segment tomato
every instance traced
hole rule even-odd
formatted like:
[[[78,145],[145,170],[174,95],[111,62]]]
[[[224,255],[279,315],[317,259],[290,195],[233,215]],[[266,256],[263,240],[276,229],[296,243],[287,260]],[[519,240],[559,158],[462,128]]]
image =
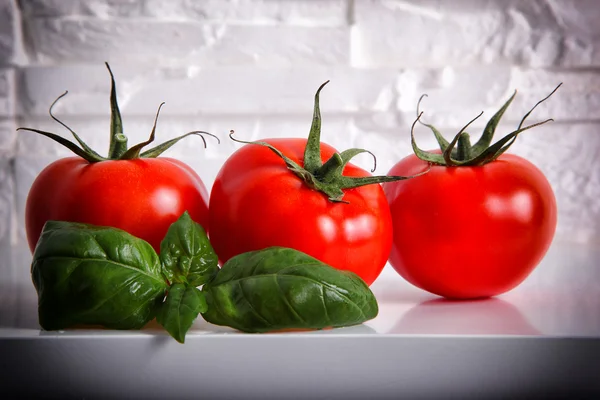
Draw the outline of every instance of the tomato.
[[[308,254],[336,268],[354,272],[370,285],[380,273],[388,259],[392,240],[391,219],[388,203],[379,182],[406,179],[402,177],[372,176],[367,172],[348,162],[355,155],[366,151],[359,149],[351,149],[338,154],[333,147],[320,142],[320,116],[318,97],[324,83],[315,94],[315,108],[312,127],[308,140],[297,138],[270,139],[245,145],[228,158],[217,175],[211,192],[209,206],[209,222],[210,240],[221,262],[225,262],[235,255],[272,246],[279,246],[293,248]]]
[[[432,166],[428,173],[416,179],[383,184],[392,214],[394,235],[390,263],[407,281],[427,291],[449,298],[474,298],[498,295],[512,289],[524,280],[541,260],[548,249],[554,234],[557,220],[557,207],[551,187],[542,173],[527,160],[512,154],[504,154],[495,161],[482,166],[464,167]],[[389,174],[412,174],[427,168],[427,162],[410,155],[392,167]]]
[[[557,220],[557,205],[551,186],[541,171],[523,157],[504,153],[520,132],[542,123],[522,128],[526,115],[518,129],[490,146],[497,123],[514,97],[514,94],[488,124],[480,140],[471,147],[469,135],[463,132],[466,127],[448,144],[430,124],[443,151],[425,152],[419,149],[413,139],[414,154],[406,157],[391,168],[390,174],[415,174],[433,164],[428,173],[415,179],[384,184],[384,190],[388,199],[392,216],[394,238],[389,262],[398,273],[415,286],[435,294],[449,298],[462,299],[478,298],[498,295],[514,288],[526,278],[544,257],[554,236]],[[458,144],[458,152],[451,151]]]
[[[156,251],[160,252],[160,244],[170,225],[187,210],[193,220],[206,227],[208,222],[208,192],[198,175],[187,165],[175,159],[157,157],[183,138],[192,135],[210,134],[200,131],[190,132],[143,152],[142,149],[153,141],[160,109],[164,103],[159,107],[149,139],[128,149],[117,100],[115,81],[110,67],[106,63],[111,79],[111,126],[109,157],[103,157],[87,146],[76,133],[52,114],[52,108],[66,93],[58,97],[52,104],[49,112],[51,117],[71,132],[79,145],[52,133],[30,128],[19,128],[49,137],[73,151],[77,156],[60,159],[47,166],[34,181],[27,198],[25,214],[28,243],[33,252],[44,225],[47,220],[60,220],[120,228],[150,243]]]
[[[91,163],[79,157],[68,157],[56,161],[48,166],[38,175],[31,188],[27,199],[25,212],[27,239],[32,252],[47,220],[58,220],[87,223],[102,226],[110,226],[122,229],[150,243],[156,251],[160,251],[160,243],[166,233],[168,228],[184,211],[188,211],[192,219],[206,227],[208,223],[208,193],[202,181],[190,167],[179,161],[168,158],[155,158],[96,162]]]
[[[334,267],[356,273],[368,284],[372,283],[380,273],[388,259],[392,238],[392,226],[388,204],[380,184],[364,186],[344,191],[344,200],[349,203],[332,202],[322,193],[307,186],[302,179],[289,170],[283,160],[267,148],[250,144],[236,151],[225,163],[218,174],[212,188],[209,206],[209,225],[211,242],[222,263],[235,255],[272,246],[290,247],[304,252]],[[264,140],[301,165],[307,140],[296,138]],[[353,177],[369,176],[367,172],[349,163],[344,169],[343,175]],[[335,148],[321,143],[321,157],[324,162],[335,153]]]

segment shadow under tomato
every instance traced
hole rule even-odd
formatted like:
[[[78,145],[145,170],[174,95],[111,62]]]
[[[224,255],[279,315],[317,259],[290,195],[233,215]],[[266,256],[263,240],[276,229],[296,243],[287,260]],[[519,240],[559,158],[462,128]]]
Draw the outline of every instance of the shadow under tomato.
[[[487,298],[483,299],[466,301],[442,299],[429,300],[421,303],[408,310],[400,319],[389,333],[414,334],[447,334],[484,335],[531,335],[536,336],[541,334],[514,305],[497,298]]]

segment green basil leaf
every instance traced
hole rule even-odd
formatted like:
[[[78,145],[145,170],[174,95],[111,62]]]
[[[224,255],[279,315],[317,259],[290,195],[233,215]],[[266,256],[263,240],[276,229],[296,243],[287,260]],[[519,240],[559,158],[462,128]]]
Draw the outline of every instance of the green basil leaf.
[[[321,329],[359,324],[375,317],[379,311],[376,299],[364,281],[354,273],[338,270],[296,250],[279,247],[272,247],[262,250],[241,254],[226,262],[214,280],[203,286],[209,308],[202,316],[210,323],[228,326],[247,332],[263,332],[291,328]]]
[[[157,322],[163,326],[169,333],[174,338],[180,343],[184,343],[186,333],[192,325],[198,314],[207,310],[207,303],[204,295],[199,289],[179,283],[175,283],[170,288],[166,300],[161,306],[157,314]]]
[[[202,226],[192,220],[186,211],[176,222],[171,225],[161,244],[160,258],[162,262],[164,275],[168,278],[171,283],[184,283],[190,286],[199,286],[213,279],[218,271],[218,258],[211,245],[205,231]]]
[[[31,270],[33,282],[38,294],[38,310],[40,326],[47,330],[61,329],[77,324],[93,324],[115,329],[139,329],[154,317],[157,309],[164,297],[167,285],[162,274],[158,256],[148,243],[119,229],[76,223],[49,221],[45,225],[34,253]]]

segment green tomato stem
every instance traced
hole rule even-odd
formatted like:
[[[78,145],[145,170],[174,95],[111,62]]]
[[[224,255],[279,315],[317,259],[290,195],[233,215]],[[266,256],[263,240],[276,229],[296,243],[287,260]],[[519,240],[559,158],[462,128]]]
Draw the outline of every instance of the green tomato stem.
[[[463,161],[467,160],[471,158],[470,152],[471,146],[469,133],[464,132],[458,137],[457,150],[457,158],[459,161]]]
[[[118,135],[123,135],[123,127],[122,120],[117,100],[116,87],[114,76],[108,63],[105,63],[110,75],[111,81],[111,86],[110,101],[111,111],[110,134],[109,157],[111,159],[117,159],[127,151],[127,140],[122,140],[124,139]]]
[[[279,150],[268,143],[261,141],[249,142],[233,138],[234,131],[230,131],[230,138],[237,142],[267,147],[284,161],[288,169],[304,181],[310,188],[324,193],[330,201],[348,203],[343,200],[344,194],[343,190],[368,185],[407,179],[415,177],[428,172],[428,170],[422,173],[411,176],[386,176],[352,177],[344,176],[343,171],[348,162],[355,156],[362,153],[369,153],[374,159],[374,166],[376,166],[376,157],[368,150],[354,148],[338,153],[334,153],[324,164],[321,159],[320,140],[321,117],[319,103],[319,93],[329,80],[320,86],[315,95],[313,119],[309,136],[304,153],[304,165],[300,165],[286,156]],[[374,167],[371,172],[375,171]]]
[[[66,91],[55,100],[51,105],[49,111],[50,117],[70,131],[79,145],[71,141],[61,137],[53,133],[31,128],[20,127],[16,130],[22,130],[31,131],[47,137],[66,147],[74,153],[90,163],[94,163],[109,160],[127,160],[139,158],[156,158],[186,136],[197,135],[201,137],[206,149],[206,141],[202,135],[205,134],[213,137],[220,143],[219,139],[215,136],[207,132],[201,131],[193,131],[166,142],[142,153],[142,148],[149,144],[154,140],[158,116],[163,103],[159,107],[149,139],[128,149],[128,138],[124,135],[121,115],[117,101],[116,86],[114,76],[108,63],[105,63],[110,75],[111,81],[111,86],[110,101],[111,111],[109,157],[107,158],[103,157],[92,149],[69,127],[55,116],[52,111],[56,103],[66,95],[69,91]]]
[[[563,83],[559,83],[552,92],[538,102],[525,114],[516,130],[510,133],[492,145],[490,145],[497,126],[501,118],[516,96],[516,90],[512,95],[487,123],[482,135],[475,145],[471,146],[469,136],[464,130],[474,121],[481,116],[483,112],[463,127],[451,142],[446,141],[435,127],[429,124],[424,124],[420,120],[423,113],[419,111],[421,101],[425,95],[421,96],[417,105],[417,117],[411,128],[411,142],[415,155],[422,160],[442,166],[475,166],[484,165],[495,160],[509,148],[514,142],[519,133],[537,126],[541,125],[554,120],[550,119],[523,127],[525,121],[536,107],[553,95]],[[414,136],[414,128],[417,121],[431,129],[440,147],[442,155],[421,150],[416,143]]]

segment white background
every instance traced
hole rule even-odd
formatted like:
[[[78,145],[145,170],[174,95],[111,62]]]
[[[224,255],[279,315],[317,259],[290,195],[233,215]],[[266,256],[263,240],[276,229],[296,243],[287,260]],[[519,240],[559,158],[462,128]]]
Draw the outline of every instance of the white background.
[[[15,132],[19,125],[49,130],[68,137],[69,133],[51,120],[46,111],[53,100],[66,89],[71,93],[55,107],[56,113],[102,155],[108,151],[110,78],[102,62],[109,61],[115,74],[125,130],[131,145],[148,137],[158,104],[165,101],[156,136],[162,142],[191,130],[207,130],[223,139],[220,146],[209,138],[206,151],[199,138],[192,137],[165,153],[193,165],[209,189],[222,163],[239,145],[226,139],[230,128],[245,140],[273,137],[307,137],[311,120],[314,91],[328,78],[332,82],[322,91],[323,140],[341,150],[353,147],[368,148],[378,156],[378,174],[386,173],[393,164],[410,153],[410,126],[414,120],[416,101],[423,92],[430,96],[423,102],[424,120],[435,124],[448,138],[480,111],[486,112],[469,132],[476,137],[487,120],[517,88],[519,93],[497,134],[502,136],[515,128],[524,113],[562,81],[564,86],[532,114],[531,123],[552,117],[555,122],[522,134],[512,149],[535,163],[547,176],[555,191],[559,208],[558,241],[592,243],[600,242],[600,30],[600,6],[595,0],[475,1],[250,0],[169,0],[0,0],[0,251],[1,283],[28,279],[28,266],[10,264],[12,250],[26,253],[23,210],[29,187],[42,168],[70,152],[48,139],[29,132]],[[417,138],[423,148],[435,147],[430,131],[419,127]],[[370,168],[369,156],[358,156],[355,163]]]

